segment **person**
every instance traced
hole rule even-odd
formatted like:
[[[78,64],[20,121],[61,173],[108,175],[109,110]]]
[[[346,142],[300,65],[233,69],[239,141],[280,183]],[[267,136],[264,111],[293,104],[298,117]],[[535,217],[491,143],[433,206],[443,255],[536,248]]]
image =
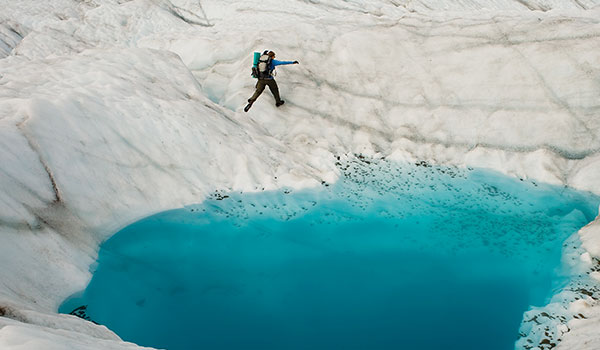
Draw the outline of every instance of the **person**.
[[[280,65],[299,64],[299,61],[280,61],[275,59],[276,55],[274,51],[265,50],[260,62],[266,62],[266,71],[262,72],[258,72],[257,78],[256,89],[253,95],[248,100],[248,105],[243,109],[246,113],[252,105],[262,93],[267,85],[268,86],[276,101],[277,108],[286,102],[280,98],[278,86],[274,78],[274,71],[275,67]]]

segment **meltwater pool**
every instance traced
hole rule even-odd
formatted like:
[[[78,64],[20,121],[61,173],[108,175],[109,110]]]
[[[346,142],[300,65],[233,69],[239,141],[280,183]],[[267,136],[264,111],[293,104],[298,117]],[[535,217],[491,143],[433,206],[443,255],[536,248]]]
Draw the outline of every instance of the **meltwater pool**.
[[[492,171],[431,166],[425,163],[401,164],[380,160],[357,159],[340,165],[342,176],[337,183],[300,191],[286,189],[254,193],[218,192],[200,204],[156,214],[124,228],[102,245],[93,277],[87,289],[64,302],[59,311],[79,315],[109,327],[124,339],[142,345],[173,350],[204,349],[488,349],[514,349],[523,313],[532,306],[542,306],[566,282],[561,260],[563,242],[596,216],[599,198],[569,189],[507,177]]]

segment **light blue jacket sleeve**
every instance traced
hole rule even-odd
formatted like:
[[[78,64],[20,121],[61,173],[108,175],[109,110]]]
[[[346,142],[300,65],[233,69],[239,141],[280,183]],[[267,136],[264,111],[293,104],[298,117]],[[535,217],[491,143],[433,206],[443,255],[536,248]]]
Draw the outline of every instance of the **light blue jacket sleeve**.
[[[272,63],[273,67],[281,65],[287,65],[292,64],[295,62],[293,61],[286,61],[272,60]]]

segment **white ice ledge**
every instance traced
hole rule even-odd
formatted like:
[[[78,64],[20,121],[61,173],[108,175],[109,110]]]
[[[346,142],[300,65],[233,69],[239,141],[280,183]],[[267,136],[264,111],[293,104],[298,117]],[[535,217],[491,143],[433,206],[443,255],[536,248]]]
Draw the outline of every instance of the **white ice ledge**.
[[[336,155],[356,153],[398,160],[419,160],[461,166],[489,167],[517,177],[526,177],[600,193],[600,67],[600,9],[597,1],[456,1],[451,5],[437,1],[267,1],[262,3],[239,1],[61,1],[1,1],[0,21],[0,287],[0,349],[124,349],[137,347],[120,341],[111,331],[70,316],[55,314],[60,301],[86,286],[99,243],[119,228],[150,213],[201,201],[216,189],[254,191],[285,186],[304,187],[335,181],[339,174],[334,164]],[[572,303],[573,295],[557,300],[558,314],[574,317],[556,324],[556,339],[562,349],[597,349],[600,345],[596,331],[600,325],[596,294]],[[279,67],[278,83],[287,105],[277,110],[267,91],[246,115],[241,109],[254,88],[248,71],[253,50],[274,49],[281,59],[299,60],[301,65]],[[598,267],[600,245],[595,223],[582,231],[583,247],[577,258],[588,272]]]

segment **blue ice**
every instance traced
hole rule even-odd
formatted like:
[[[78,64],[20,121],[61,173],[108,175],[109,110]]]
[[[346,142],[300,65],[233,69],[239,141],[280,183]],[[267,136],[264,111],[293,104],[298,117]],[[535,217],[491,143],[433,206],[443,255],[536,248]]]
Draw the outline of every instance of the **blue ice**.
[[[62,304],[61,313],[84,305],[86,317],[113,330],[124,339],[143,345],[174,350],[213,349],[514,349],[523,312],[533,305],[542,306],[566,282],[560,255],[565,240],[597,215],[598,197],[566,188],[511,178],[489,171],[359,159],[338,163],[342,176],[337,183],[310,190],[296,191],[286,190],[256,193],[217,193],[201,204],[160,213],[125,227],[101,246],[97,268],[86,290]]]

